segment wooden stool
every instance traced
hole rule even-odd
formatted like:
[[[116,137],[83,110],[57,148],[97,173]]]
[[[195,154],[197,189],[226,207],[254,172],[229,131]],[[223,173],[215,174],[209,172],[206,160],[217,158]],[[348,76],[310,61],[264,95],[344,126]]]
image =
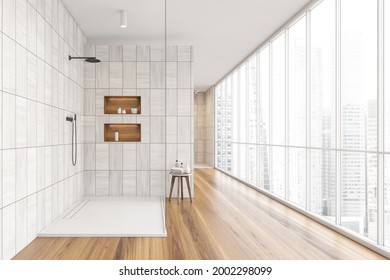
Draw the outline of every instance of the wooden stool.
[[[187,187],[191,203],[192,203],[192,200],[190,186],[189,178],[192,174],[191,173],[187,174],[174,174],[170,173],[171,177],[172,175],[170,190],[169,201],[171,200],[172,192],[173,192],[174,184],[176,178],[178,179],[177,198],[177,203],[179,203],[180,191],[181,189],[181,199],[183,199],[183,177],[185,178],[187,185]]]

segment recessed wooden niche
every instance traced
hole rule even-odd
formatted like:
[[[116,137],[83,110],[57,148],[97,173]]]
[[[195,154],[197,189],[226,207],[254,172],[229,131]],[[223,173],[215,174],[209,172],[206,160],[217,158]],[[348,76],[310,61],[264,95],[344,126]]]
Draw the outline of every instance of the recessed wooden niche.
[[[141,142],[141,124],[104,124],[104,141],[107,142]],[[119,135],[119,141],[115,141],[115,132],[118,131]]]
[[[124,109],[126,110],[126,114],[132,114],[131,112],[131,108],[137,108],[137,114],[141,114],[141,97],[139,96],[105,96],[104,99],[104,114],[118,114],[117,109],[119,108]]]

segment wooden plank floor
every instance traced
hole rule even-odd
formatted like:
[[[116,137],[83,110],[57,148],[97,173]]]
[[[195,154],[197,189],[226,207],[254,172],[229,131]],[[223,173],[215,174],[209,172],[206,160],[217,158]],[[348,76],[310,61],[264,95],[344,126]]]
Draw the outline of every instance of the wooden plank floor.
[[[186,199],[178,205],[175,199],[168,203],[167,218],[168,238],[37,238],[13,259],[158,259],[384,259],[383,257],[368,249],[275,201],[244,185],[220,172],[213,169],[200,169],[195,171],[195,190],[196,196],[192,204]]]

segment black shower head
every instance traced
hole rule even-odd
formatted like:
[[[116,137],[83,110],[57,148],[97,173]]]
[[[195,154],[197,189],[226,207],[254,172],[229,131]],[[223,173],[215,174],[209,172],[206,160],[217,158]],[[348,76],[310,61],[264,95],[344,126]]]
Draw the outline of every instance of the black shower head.
[[[87,62],[92,63],[100,63],[101,61],[95,57],[90,57],[84,60]]]
[[[95,57],[72,57],[70,54],[69,56],[69,60],[76,59],[84,59],[86,63],[87,62],[92,63],[97,63],[101,62],[100,60]]]

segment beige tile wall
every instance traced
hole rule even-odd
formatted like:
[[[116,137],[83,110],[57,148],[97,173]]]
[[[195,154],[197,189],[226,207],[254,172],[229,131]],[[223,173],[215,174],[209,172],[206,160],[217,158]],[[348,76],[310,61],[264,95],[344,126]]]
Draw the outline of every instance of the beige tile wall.
[[[192,50],[191,46],[169,46],[167,52],[166,75],[165,70],[164,48],[152,46],[105,45],[91,45],[86,47],[87,53],[101,59],[102,63],[85,67],[85,97],[84,101],[85,117],[84,121],[85,129],[84,141],[85,145],[85,166],[84,189],[86,195],[135,195],[139,196],[162,195],[169,186],[169,171],[176,159],[193,167],[193,139]],[[141,142],[135,143],[104,143],[104,123],[141,123]],[[141,115],[104,115],[104,96],[141,95]],[[168,84],[165,92],[165,80]]]
[[[211,87],[207,92],[199,93],[195,95],[194,109],[195,115],[195,133],[194,137],[195,145],[195,151],[194,151],[196,163],[205,164],[209,166],[214,167],[214,91]]]

